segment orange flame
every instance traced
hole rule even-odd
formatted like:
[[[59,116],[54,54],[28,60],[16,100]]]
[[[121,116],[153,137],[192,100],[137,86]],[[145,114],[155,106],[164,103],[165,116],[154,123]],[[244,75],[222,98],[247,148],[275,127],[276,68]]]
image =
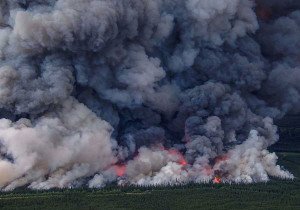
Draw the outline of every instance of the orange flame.
[[[124,165],[115,165],[114,168],[115,172],[118,177],[120,177],[124,176],[124,175],[126,171],[126,166]]]
[[[222,181],[221,177],[216,177],[213,179],[213,183],[216,184],[220,184]]]
[[[180,165],[185,166],[188,164],[184,157],[179,151],[174,149],[170,149],[169,151],[168,149],[169,154],[173,155],[178,157],[178,160],[177,160]]]
[[[160,150],[168,152],[169,154],[175,158],[176,158],[176,162],[183,166],[186,166],[188,163],[185,158],[183,154],[179,151],[178,150],[173,148],[174,149],[167,149],[161,144],[159,144],[155,146],[155,148]]]

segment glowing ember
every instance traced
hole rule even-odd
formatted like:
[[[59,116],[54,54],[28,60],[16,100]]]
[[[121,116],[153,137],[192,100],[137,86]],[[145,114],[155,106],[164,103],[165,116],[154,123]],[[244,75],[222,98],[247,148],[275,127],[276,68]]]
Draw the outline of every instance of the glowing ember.
[[[216,177],[213,179],[213,183],[218,184],[220,184],[222,181],[221,177]]]
[[[124,165],[115,165],[114,167],[116,175],[119,177],[123,176],[125,174],[126,170],[126,166]]]
[[[184,159],[182,160],[180,160],[179,163],[183,166],[187,165],[187,161]]]

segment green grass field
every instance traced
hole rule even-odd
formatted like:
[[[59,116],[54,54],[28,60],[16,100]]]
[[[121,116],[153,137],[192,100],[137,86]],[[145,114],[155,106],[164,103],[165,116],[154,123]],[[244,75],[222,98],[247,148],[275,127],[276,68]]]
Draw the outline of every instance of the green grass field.
[[[130,187],[124,188],[112,187],[99,190],[78,189],[74,190],[48,191],[42,192],[17,190],[11,193],[0,193],[0,209],[11,210],[45,210],[50,209],[63,210],[74,209],[78,210],[101,209],[161,209],[165,210],[170,209],[260,209],[264,210],[269,209],[276,209],[280,210],[289,209],[300,209],[300,169],[300,153],[279,153],[280,164],[294,173],[297,178],[293,181],[273,180],[267,183],[254,184],[248,185],[218,185],[210,184],[192,185],[172,187],[160,187],[138,188]]]

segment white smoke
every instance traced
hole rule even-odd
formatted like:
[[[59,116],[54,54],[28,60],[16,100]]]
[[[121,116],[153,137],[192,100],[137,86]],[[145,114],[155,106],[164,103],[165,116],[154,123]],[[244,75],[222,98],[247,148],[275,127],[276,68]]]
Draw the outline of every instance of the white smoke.
[[[2,146],[2,152],[10,155],[13,159],[13,161],[2,159],[0,163],[1,167],[0,186],[6,189],[10,189],[27,184],[34,188],[68,187],[75,180],[81,177],[90,176],[97,172],[106,168],[117,161],[113,151],[117,143],[110,138],[113,129],[107,122],[103,121],[83,105],[78,103],[75,99],[70,98],[63,103],[61,108],[54,112],[47,113],[33,123],[29,120],[23,118],[14,123],[6,119],[1,119],[0,125],[1,129],[0,135]],[[43,178],[45,176],[49,177],[47,179]]]

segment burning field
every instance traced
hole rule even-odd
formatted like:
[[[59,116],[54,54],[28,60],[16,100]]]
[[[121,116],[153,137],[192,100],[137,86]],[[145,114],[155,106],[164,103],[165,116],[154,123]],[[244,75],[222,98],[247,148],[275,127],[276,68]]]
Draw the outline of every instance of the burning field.
[[[0,190],[11,190],[23,186],[33,189],[69,188],[85,186],[92,188],[101,188],[109,184],[149,186],[154,185],[173,185],[191,183],[246,183],[267,182],[273,177],[284,179],[294,179],[293,174],[278,165],[276,154],[267,149],[280,139],[274,122],[289,113],[298,114],[300,109],[300,1],[296,0],[136,0],[0,0]]]

